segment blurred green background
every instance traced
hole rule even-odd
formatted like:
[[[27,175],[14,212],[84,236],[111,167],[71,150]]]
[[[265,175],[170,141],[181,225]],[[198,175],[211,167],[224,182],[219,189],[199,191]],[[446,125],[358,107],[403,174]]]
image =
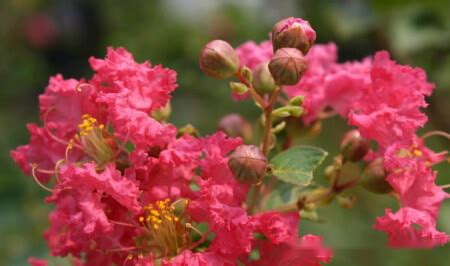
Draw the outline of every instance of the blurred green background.
[[[202,44],[214,38],[222,38],[236,46],[247,40],[263,41],[276,20],[289,16],[298,16],[309,20],[318,34],[318,43],[333,41],[338,44],[340,60],[360,59],[382,49],[388,49],[398,62],[426,68],[430,80],[437,84],[437,89],[429,101],[431,105],[427,112],[431,118],[426,130],[437,129],[450,132],[450,0],[415,1],[411,0],[342,1],[312,0],[296,1],[221,0],[101,1],[63,0],[58,1],[18,0],[1,0],[0,5],[0,237],[0,265],[25,265],[28,256],[46,257],[48,252],[41,235],[47,226],[47,216],[51,207],[41,203],[45,193],[29,178],[22,175],[9,156],[9,151],[18,145],[28,143],[28,134],[24,124],[38,121],[37,96],[43,91],[51,74],[62,73],[66,78],[91,76],[87,61],[89,56],[103,57],[107,46],[123,46],[133,53],[138,61],[148,60],[177,70],[179,87],[174,94],[171,122],[179,126],[191,123],[205,135],[216,130],[218,119],[229,112],[240,112],[251,121],[258,117],[257,109],[250,102],[235,102],[230,99],[226,82],[215,81],[202,75],[197,66],[197,57]],[[326,243],[336,251],[331,265],[450,265],[449,246],[428,250],[393,250],[386,247],[386,235],[371,229],[375,217],[382,215],[386,206],[397,207],[391,198],[371,195],[356,188],[352,193],[358,195],[358,202],[353,210],[340,209],[336,203],[319,212],[326,223],[321,224],[305,221],[301,223],[301,232],[323,235]],[[343,121],[338,118],[324,121],[322,135],[312,142],[326,149],[333,155],[337,153],[337,144],[346,127]],[[443,203],[439,223],[440,229],[450,233],[450,202]],[[450,183],[448,163],[437,167],[439,172],[438,184]],[[449,150],[449,142],[437,138],[430,141],[430,145],[438,150]]]

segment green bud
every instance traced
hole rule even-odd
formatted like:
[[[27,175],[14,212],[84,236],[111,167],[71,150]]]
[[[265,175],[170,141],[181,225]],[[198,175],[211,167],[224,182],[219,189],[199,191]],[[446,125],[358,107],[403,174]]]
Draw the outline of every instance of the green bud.
[[[268,67],[269,62],[264,62],[259,65],[255,70],[253,74],[253,85],[256,91],[260,94],[267,94],[273,92],[277,87]]]
[[[354,207],[356,204],[356,197],[352,195],[353,196],[339,196],[337,197],[337,201],[340,207],[343,208],[349,209]]]
[[[228,78],[234,75],[238,71],[239,67],[239,59],[234,49],[226,42],[222,40],[213,40],[205,45],[201,51],[199,58],[199,64],[202,71],[207,75],[217,79],[223,79]]]
[[[272,133],[275,134],[279,133],[280,132],[285,128],[286,124],[286,123],[287,122],[283,121],[277,125],[273,128],[272,129]]]
[[[367,165],[362,174],[360,182],[361,186],[367,190],[374,193],[381,194],[386,194],[391,192],[392,188],[389,183],[385,180],[387,174],[384,168],[383,158],[380,157],[374,160]]]
[[[295,106],[299,106],[303,104],[304,100],[304,96],[296,96],[290,99],[288,104],[291,105]]]
[[[242,67],[240,71],[242,76],[250,83],[254,82],[253,81],[253,76],[252,72],[248,67],[244,66],[245,67]]]
[[[230,89],[231,87],[232,92],[240,95],[244,94],[248,91],[248,87],[243,83],[230,81],[232,82],[229,83]]]
[[[151,113],[151,117],[152,117],[158,121],[162,122],[163,121],[167,121],[170,116],[171,112],[171,107],[170,103],[167,103],[165,107],[155,110]]]
[[[199,133],[197,129],[193,126],[191,124],[187,124],[187,125],[183,127],[178,130],[177,137],[180,137],[187,134],[195,137],[199,137]]]

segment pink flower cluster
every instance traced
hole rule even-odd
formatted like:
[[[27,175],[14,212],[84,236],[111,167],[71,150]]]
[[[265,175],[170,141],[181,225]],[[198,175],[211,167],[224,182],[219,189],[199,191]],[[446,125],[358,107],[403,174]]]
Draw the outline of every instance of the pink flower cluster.
[[[40,115],[43,125],[29,124],[30,143],[12,151],[12,157],[26,174],[33,175],[36,181],[52,193],[45,201],[56,206],[49,216],[50,224],[45,236],[53,256],[72,256],[74,265],[234,265],[238,262],[250,265],[314,265],[331,260],[331,251],[323,246],[320,237],[309,235],[298,238],[299,214],[270,212],[249,215],[244,205],[249,187],[236,181],[228,167],[226,155],[242,143],[241,139],[231,139],[221,132],[202,138],[196,138],[186,134],[178,137],[175,125],[154,119],[150,113],[163,107],[169,102],[171,93],[176,87],[176,73],[172,70],[147,63],[136,63],[131,54],[122,48],[109,48],[106,59],[91,58],[89,62],[95,73],[90,80],[63,79],[61,75],[52,76],[44,94],[40,96]],[[30,258],[31,265],[46,265],[46,261]],[[250,253],[257,249],[261,256],[257,259],[250,259]],[[45,187],[53,183],[52,188]]]
[[[337,63],[337,47],[333,43],[322,45],[313,45],[306,56],[308,63],[308,68],[298,85],[283,87],[284,92],[290,97],[305,95],[303,122],[307,124],[327,116],[327,112],[335,112],[348,120],[349,124],[357,127],[363,136],[378,143],[378,150],[370,154],[367,159],[370,160],[380,156],[384,158],[384,166],[389,173],[386,179],[393,188],[401,204],[401,209],[395,213],[388,209],[385,216],[377,219],[375,229],[388,232],[390,245],[396,247],[409,247],[426,248],[447,243],[450,239],[448,235],[436,230],[436,222],[440,205],[449,195],[435,184],[436,173],[430,166],[445,159],[444,154],[437,154],[425,147],[422,139],[416,136],[416,131],[426,123],[427,117],[419,109],[427,106],[424,96],[429,96],[435,86],[427,82],[425,73],[422,69],[399,65],[390,59],[387,52],[377,52],[373,58],[367,58],[359,62]],[[273,55],[270,41],[265,41],[258,45],[253,42],[243,43],[237,50],[241,63],[253,69],[262,63],[270,60]]]

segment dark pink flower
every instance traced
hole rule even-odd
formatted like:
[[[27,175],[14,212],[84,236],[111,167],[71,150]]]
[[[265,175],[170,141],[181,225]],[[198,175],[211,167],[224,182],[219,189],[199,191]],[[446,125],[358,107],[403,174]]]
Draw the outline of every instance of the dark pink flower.
[[[298,225],[299,217],[297,213],[290,213],[283,216],[280,215],[276,218],[279,225],[284,225],[284,227],[288,227],[291,232],[289,238],[278,243],[272,241],[271,237],[268,234],[268,232],[263,232],[270,240],[264,240],[257,243],[257,247],[259,250],[260,258],[255,261],[251,261],[249,265],[268,266],[320,266],[322,262],[330,262],[332,255],[332,251],[322,245],[322,237],[311,235],[306,235],[302,237],[298,238]],[[270,214],[272,218],[276,217],[276,214]]]
[[[272,243],[277,244],[286,241],[292,237],[292,235],[297,234],[297,231],[295,227],[291,226],[289,218],[286,218],[287,215],[283,215],[277,212],[266,212],[252,217],[252,221],[256,231],[261,233],[265,235]],[[289,214],[295,216],[297,214]]]
[[[389,237],[389,243],[391,247],[406,248],[431,248],[439,245],[443,245],[449,241],[450,237],[444,233],[438,232],[435,228],[435,220],[427,213],[411,208],[402,208],[395,213],[392,213],[390,209],[387,209],[384,217],[377,218],[377,221],[375,225],[375,229],[387,232]]]
[[[46,260],[33,257],[29,257],[28,259],[28,263],[32,266],[47,266],[48,264],[48,262]]]
[[[217,254],[213,252],[198,252],[194,253],[189,250],[184,250],[181,254],[170,260],[163,261],[163,266],[230,266],[235,264],[231,259],[228,263],[226,257],[222,257]]]
[[[67,134],[75,134],[78,129],[78,125],[81,121],[82,115],[87,114],[99,118],[104,116],[100,111],[95,101],[96,99],[96,92],[94,87],[90,86],[83,86],[83,81],[80,81],[73,79],[64,80],[61,74],[55,76],[50,78],[49,83],[44,94],[39,95],[40,114],[41,120],[45,123],[47,128],[57,132],[56,135]]]
[[[176,135],[176,128],[170,124],[163,124],[154,119],[145,112],[123,106],[117,105],[111,110],[110,119],[115,131],[115,135],[123,141],[130,141],[137,147],[151,147],[156,146],[165,147]]]
[[[435,85],[426,82],[426,73],[421,69],[398,65],[393,61],[389,59],[389,54],[386,52],[377,52],[374,58],[371,73],[371,77],[372,85],[366,94],[360,99],[353,109],[349,116],[349,123],[358,127],[362,135],[370,139],[376,140],[381,148],[386,148],[391,144],[399,140],[411,144],[417,129],[423,126],[427,120],[426,115],[420,112],[420,108],[427,106],[424,97],[430,95]]]
[[[172,70],[157,66],[152,67],[149,62],[136,63],[133,57],[128,51],[123,48],[112,49],[114,48],[108,48],[106,59],[97,59],[93,57],[89,59],[92,69],[97,72],[92,78],[91,83],[102,92],[99,97],[99,101],[109,104],[114,103],[117,98],[117,93],[122,93],[121,99],[128,107],[148,113],[153,110],[164,107],[170,99],[170,94],[176,87],[176,72]]]
[[[441,203],[447,196],[443,189],[435,185],[436,172],[431,169],[431,163],[425,155],[431,154],[431,151],[427,149],[427,154],[426,154],[416,145],[410,147],[397,143],[387,148],[384,158],[384,165],[389,174],[386,178],[396,192],[403,207],[409,207],[426,212],[434,219],[438,218],[438,213]]]
[[[16,150],[11,151],[11,155],[14,160],[19,166],[25,174],[30,175],[32,174],[33,163],[39,169],[53,171],[57,162],[65,156],[66,145],[57,141],[50,136],[45,129],[41,128],[34,124],[28,124],[27,126],[30,133],[30,142],[29,144],[17,147]],[[36,175],[39,180],[43,182],[48,182],[51,175],[37,170]]]

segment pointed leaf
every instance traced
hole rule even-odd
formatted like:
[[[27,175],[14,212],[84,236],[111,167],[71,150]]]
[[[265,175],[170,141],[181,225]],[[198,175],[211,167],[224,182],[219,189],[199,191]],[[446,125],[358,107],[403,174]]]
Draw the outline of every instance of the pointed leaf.
[[[317,166],[321,163],[328,154],[327,152],[319,148],[310,146],[296,146],[280,153],[271,160],[272,171],[274,176],[278,177],[282,181],[300,186],[305,186],[309,184],[313,177],[313,172]]]

